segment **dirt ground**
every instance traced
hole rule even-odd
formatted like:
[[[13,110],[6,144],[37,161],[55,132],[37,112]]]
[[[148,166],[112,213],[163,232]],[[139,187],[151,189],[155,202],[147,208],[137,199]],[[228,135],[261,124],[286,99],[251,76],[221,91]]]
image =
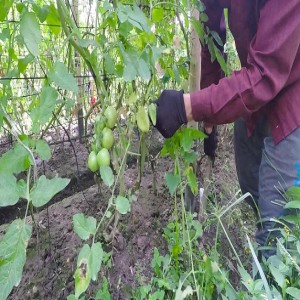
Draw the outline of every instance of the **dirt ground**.
[[[72,182],[65,192],[59,195],[44,209],[36,212],[35,219],[37,226],[34,230],[33,235],[28,246],[27,259],[22,279],[18,287],[14,288],[9,298],[10,300],[29,299],[57,300],[64,299],[70,294],[74,292],[74,281],[73,277],[78,253],[83,243],[73,230],[72,221],[72,216],[80,212],[99,219],[106,207],[109,196],[108,191],[104,189],[100,195],[91,173],[86,168],[87,151],[84,145],[74,142],[73,147],[67,142],[63,145],[56,145],[53,149],[53,158],[40,167],[41,172],[49,176],[57,175],[72,178]],[[165,172],[172,169],[172,162],[167,158],[159,158],[156,166],[158,189],[158,197],[153,193],[152,184],[152,173],[149,165],[146,166],[145,172],[137,198],[133,203],[129,214],[122,216],[118,231],[112,243],[106,246],[106,251],[112,251],[112,264],[111,268],[102,272],[99,277],[106,276],[108,280],[113,299],[130,299],[130,290],[147,281],[151,276],[151,264],[154,246],[162,253],[167,250],[162,235],[162,230],[172,216],[173,210],[173,203],[165,185],[164,176]],[[231,134],[224,130],[223,135],[220,139],[218,152],[213,173],[215,205],[224,206],[234,195],[238,189],[234,163]],[[241,224],[231,224],[229,221],[228,226],[236,246],[242,251],[243,243],[239,231]],[[18,216],[22,208],[11,208],[0,211],[0,217],[1,221]],[[137,175],[135,164],[130,162],[126,175],[126,183],[131,186]],[[93,299],[95,292],[100,286],[100,282],[94,282],[86,294],[86,299]],[[243,208],[237,212],[244,215],[243,221],[246,228],[251,221],[248,208]],[[160,136],[154,135],[154,151],[159,151],[163,141]],[[207,233],[205,242],[212,243],[213,228]],[[230,262],[231,250],[227,247],[223,247],[225,255]],[[5,224],[0,227],[0,235],[5,229]]]

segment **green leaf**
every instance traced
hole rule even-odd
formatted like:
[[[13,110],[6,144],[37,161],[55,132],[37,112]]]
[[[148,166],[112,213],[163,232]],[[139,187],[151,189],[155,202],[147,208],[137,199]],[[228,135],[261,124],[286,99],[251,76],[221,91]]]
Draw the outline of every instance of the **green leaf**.
[[[174,175],[170,173],[167,173],[166,176],[166,180],[167,186],[171,195],[172,196],[173,196],[176,190],[180,183],[180,179],[181,180],[179,175]]]
[[[132,23],[133,26],[139,27],[134,24],[137,22],[142,26],[142,30],[148,32],[150,31],[150,28],[148,24],[148,20],[144,13],[143,12],[137,5],[138,4],[134,3],[132,12],[130,12],[128,21]],[[135,22],[131,22],[134,21],[136,21]]]
[[[31,226],[25,223],[24,220],[18,219],[12,222],[9,226],[5,234],[0,242],[0,299],[6,299],[15,285],[16,287],[20,282],[24,265],[26,260],[26,250],[31,234],[32,230]]]
[[[214,43],[215,54],[218,62],[220,66],[224,72],[226,75],[228,71],[227,69],[227,65],[225,60],[217,46]]]
[[[115,74],[115,64],[113,60],[109,54],[107,53],[105,54],[104,55],[104,66],[105,70],[107,73],[108,74]]]
[[[162,21],[164,17],[164,9],[160,7],[158,8],[154,8],[152,11],[152,21],[156,23],[158,23]]]
[[[201,43],[204,43],[204,36],[203,23],[200,22],[193,17],[192,16],[191,22],[194,29],[198,35],[199,39],[200,39]]]
[[[201,12],[203,13],[200,13],[200,21],[204,23],[208,21],[208,17],[205,13]]]
[[[76,94],[78,91],[78,87],[75,79],[71,73],[69,73],[68,68],[61,62],[56,62],[48,73],[48,75],[49,79],[63,89],[75,92]]]
[[[90,269],[89,260],[91,252],[89,245],[85,244],[82,248],[79,254],[77,262],[77,268],[74,275],[75,283],[75,297],[78,298],[81,294],[85,292],[89,285],[91,280],[91,273]]]
[[[278,285],[282,288],[285,282],[285,278],[283,274],[278,269],[271,265],[269,267],[272,274],[274,278]]]
[[[1,172],[10,174],[14,173],[15,174],[19,174],[19,173],[28,169],[30,165],[31,161],[29,153],[23,146],[19,144],[15,144],[13,149],[10,150],[1,156],[0,161],[0,168]]]
[[[151,103],[148,108],[149,114],[151,121],[154,126],[156,125],[156,117],[157,119],[156,112],[156,108],[157,110],[156,104],[152,103]]]
[[[91,271],[91,277],[93,281],[96,281],[98,277],[98,274],[100,270],[103,258],[103,250],[101,245],[100,242],[96,242],[98,243],[93,244],[91,248],[91,252],[89,260],[89,263]]]
[[[56,36],[57,36],[60,34],[61,30],[61,23],[60,18],[58,12],[53,3],[50,4],[49,12],[46,19],[47,24],[52,26],[49,26],[50,31]]]
[[[30,63],[34,60],[34,56],[32,54],[28,54],[28,55],[23,58],[24,59],[19,59],[18,62],[18,69],[20,73],[24,73],[25,72],[28,65]]]
[[[115,201],[116,208],[119,213],[124,214],[125,214],[130,211],[130,204],[128,199],[124,197],[119,195],[119,197],[118,195]]]
[[[296,201],[298,200],[294,201],[291,201],[287,203],[284,207],[286,209],[300,209],[300,201]]]
[[[223,42],[220,37],[218,33],[214,31],[210,31],[210,33],[219,46],[223,47]]]
[[[132,105],[136,103],[137,101],[137,96],[135,92],[132,92],[129,97],[126,98],[125,101],[127,105]]]
[[[180,139],[180,143],[182,147],[186,152],[190,151],[193,145],[193,139],[190,134],[189,132],[185,131],[183,131]]]
[[[0,206],[2,207],[9,206],[13,205],[17,203],[19,199],[19,195],[17,181],[16,177],[9,173],[5,173],[1,171],[0,176],[1,180],[0,181]]]
[[[292,287],[288,287],[286,290],[287,294],[291,295],[292,296],[294,300],[300,300],[300,289]]]
[[[109,286],[107,278],[104,276],[102,279],[102,283],[101,288],[102,289],[98,290],[96,295],[95,300],[111,300],[111,296],[109,290]]]
[[[188,164],[192,164],[197,161],[197,156],[195,152],[185,152],[184,155],[184,159]]]
[[[85,217],[83,213],[78,213],[80,214],[76,214],[73,216],[73,220],[74,230],[79,237],[84,240],[86,240],[91,236],[89,235],[94,235],[96,232],[96,219],[93,217]]]
[[[38,140],[36,143],[36,151],[39,156],[42,160],[47,160],[51,158],[51,150],[48,144],[45,140]]]
[[[145,60],[141,58],[140,60],[139,58],[138,65],[138,72],[142,79],[142,80],[147,81],[149,81],[151,77],[151,73],[149,69],[148,65],[145,61]]]
[[[114,181],[114,177],[112,169],[108,166],[101,166],[100,169],[100,174],[102,181],[103,179],[104,184],[110,187],[113,185]]]
[[[32,12],[27,12],[22,15],[20,23],[20,33],[24,40],[24,42],[29,52],[36,57],[37,56],[39,55],[39,45],[42,41],[42,37],[40,31],[39,24],[34,13]]]
[[[28,200],[27,197],[28,199],[27,190],[27,186],[26,182],[22,179],[18,181],[17,184],[19,198],[22,198]]]
[[[299,201],[300,203],[300,187],[296,186],[292,187],[287,190],[287,199],[290,201]]]
[[[189,187],[190,185],[191,190],[195,196],[198,192],[198,186],[197,179],[192,167],[188,167],[186,171],[187,179]]]
[[[49,10],[49,5],[47,5],[39,6],[38,4],[34,3],[32,5],[33,9],[37,16],[40,22],[43,23],[46,19],[49,13],[50,9]]]
[[[123,74],[123,79],[128,82],[134,80],[137,74],[137,72],[135,68],[131,63],[127,63],[124,69]]]
[[[2,22],[6,19],[7,19],[10,8],[11,8],[14,1],[12,0],[0,0],[0,22]]]
[[[70,180],[71,179],[62,178],[58,178],[58,177],[51,179],[47,179],[43,174],[38,180],[36,186],[33,187],[30,192],[30,197],[32,201],[32,204],[36,207],[40,207],[44,205],[50,201],[53,197],[55,195],[62,190],[69,184]]]
[[[31,117],[33,124],[33,131],[37,133],[40,129],[40,125],[41,126],[48,122],[49,118],[51,117],[55,107],[58,95],[57,91],[53,88],[48,86],[44,86],[41,93],[39,102],[37,104],[31,111]]]

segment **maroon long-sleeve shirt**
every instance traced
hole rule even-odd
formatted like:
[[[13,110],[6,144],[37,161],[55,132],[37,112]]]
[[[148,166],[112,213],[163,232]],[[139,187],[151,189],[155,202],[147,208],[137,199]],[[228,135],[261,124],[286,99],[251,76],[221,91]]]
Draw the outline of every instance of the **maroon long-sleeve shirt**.
[[[217,62],[211,63],[210,54],[205,46],[202,51],[202,71],[201,90],[191,93],[192,115],[195,120],[216,124],[230,123],[239,117],[245,117],[249,133],[254,129],[257,117],[262,114],[266,115],[275,143],[279,142],[300,125],[300,0],[204,0],[206,7],[206,12],[209,18],[208,25],[211,30],[215,30],[224,38],[224,25],[222,20],[223,8],[229,8],[229,25],[235,39],[237,49],[241,62],[242,68],[229,77],[220,79],[220,68]]]

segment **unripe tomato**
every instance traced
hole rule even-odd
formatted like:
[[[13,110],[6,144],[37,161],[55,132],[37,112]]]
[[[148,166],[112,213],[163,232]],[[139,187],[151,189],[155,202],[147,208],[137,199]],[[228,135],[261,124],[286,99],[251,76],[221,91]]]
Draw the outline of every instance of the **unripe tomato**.
[[[150,125],[150,123],[148,115],[144,107],[139,107],[138,111],[136,115],[137,124],[140,131],[145,132],[145,133],[149,131]]]
[[[97,157],[97,162],[99,166],[99,167],[104,166],[109,166],[110,164],[110,155],[107,149],[105,148],[103,148],[98,152]]]
[[[106,121],[104,117],[100,118],[96,123],[95,121],[95,132],[96,134],[100,134],[101,132],[105,127],[105,121]]]
[[[112,130],[109,128],[105,127],[102,132],[102,146],[107,149],[109,149],[113,146],[114,142],[114,136]]]
[[[111,106],[110,106],[105,110],[104,115],[105,116],[107,120],[106,122],[106,126],[109,128],[113,128],[115,126],[117,119],[117,112],[115,108]]]
[[[88,166],[91,171],[94,172],[98,170],[97,156],[95,152],[93,151],[91,151],[88,158]]]

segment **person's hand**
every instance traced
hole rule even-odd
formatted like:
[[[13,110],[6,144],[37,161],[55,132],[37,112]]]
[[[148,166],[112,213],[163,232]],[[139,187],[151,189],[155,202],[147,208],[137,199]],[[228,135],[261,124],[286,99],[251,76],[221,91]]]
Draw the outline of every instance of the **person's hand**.
[[[204,139],[204,153],[214,160],[215,158],[215,153],[217,146],[217,141],[218,143],[217,137],[217,133],[216,126],[208,125],[206,124],[204,127],[204,131],[207,135],[208,137]]]
[[[183,90],[179,91],[171,90],[164,90],[161,94],[157,101],[155,102],[157,106],[156,115],[156,124],[155,126],[160,133],[166,138],[173,136],[174,134],[181,125],[187,123],[187,119],[186,114],[183,97]]]

